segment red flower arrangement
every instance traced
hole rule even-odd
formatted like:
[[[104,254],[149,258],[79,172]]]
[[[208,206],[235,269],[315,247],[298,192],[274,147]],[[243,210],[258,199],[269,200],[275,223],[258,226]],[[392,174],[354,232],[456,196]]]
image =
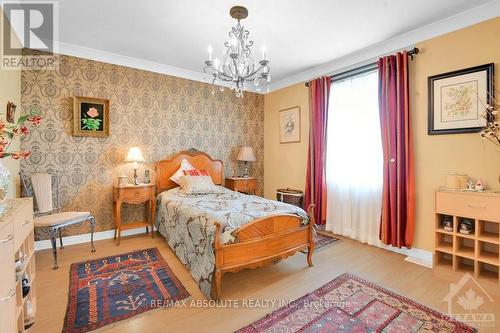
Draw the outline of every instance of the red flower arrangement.
[[[29,151],[9,151],[9,147],[16,136],[20,136],[21,137],[29,134],[29,130],[25,123],[30,123],[35,126],[40,124],[42,119],[41,112],[38,108],[34,107],[29,110],[28,113],[19,117],[15,123],[11,124],[0,120],[0,158],[10,157],[14,159],[25,158],[29,157],[32,153]]]

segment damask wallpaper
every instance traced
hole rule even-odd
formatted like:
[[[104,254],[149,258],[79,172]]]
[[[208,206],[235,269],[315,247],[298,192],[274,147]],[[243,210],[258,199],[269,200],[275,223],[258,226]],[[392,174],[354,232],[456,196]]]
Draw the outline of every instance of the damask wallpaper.
[[[131,178],[133,173],[132,166],[124,161],[129,146],[139,146],[147,162],[140,166],[139,175],[143,177],[145,168],[151,170],[154,179],[154,162],[172,155],[179,151],[194,148],[208,153],[212,158],[221,159],[224,163],[226,177],[238,173],[236,159],[238,146],[249,145],[254,148],[257,160],[252,166],[252,173],[258,178],[258,193],[262,193],[263,183],[263,138],[264,100],[262,95],[247,92],[242,100],[228,89],[222,92],[205,83],[109,64],[61,55],[59,71],[30,71],[25,69],[22,73],[21,104],[23,111],[37,105],[44,113],[43,123],[34,129],[21,143],[22,149],[32,151],[31,157],[21,162],[21,172],[27,174],[34,172],[55,172],[61,175],[60,191],[64,210],[92,211],[97,221],[96,231],[111,230],[114,224],[112,213],[112,188],[117,176],[123,172]],[[72,133],[73,99],[75,95],[89,97],[106,98],[110,100],[110,136],[106,138],[74,137]],[[126,222],[142,218],[144,210],[124,206],[122,219]],[[72,235],[90,232],[86,224],[66,228],[65,235]],[[37,231],[37,239],[44,239],[48,236],[42,231]]]

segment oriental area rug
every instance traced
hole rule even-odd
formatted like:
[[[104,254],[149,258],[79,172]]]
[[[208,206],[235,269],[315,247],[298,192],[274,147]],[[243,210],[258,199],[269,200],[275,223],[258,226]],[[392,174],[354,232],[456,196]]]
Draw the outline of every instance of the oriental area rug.
[[[63,331],[65,333],[87,332],[156,308],[154,304],[158,301],[175,301],[183,299],[189,296],[188,292],[173,273],[156,248],[151,248],[123,254],[72,264],[70,268],[70,282],[68,304]]]
[[[316,231],[315,236],[314,234],[313,239],[315,246],[314,251],[316,252],[321,249],[323,249],[329,246],[335,242],[339,240],[339,239],[335,237],[328,234]],[[303,253],[306,253],[306,255],[308,251],[309,250],[305,249],[300,251]]]
[[[348,273],[346,273],[310,293],[273,312],[261,319],[237,331],[239,333],[276,332],[391,332],[397,333],[406,332],[475,332],[474,328],[418,303]]]

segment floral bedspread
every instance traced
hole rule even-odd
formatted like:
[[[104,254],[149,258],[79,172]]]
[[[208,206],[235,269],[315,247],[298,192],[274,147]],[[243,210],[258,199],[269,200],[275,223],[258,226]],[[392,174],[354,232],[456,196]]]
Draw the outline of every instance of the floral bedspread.
[[[226,244],[235,240],[232,234],[239,227],[257,218],[273,215],[286,214],[294,214],[302,218],[304,224],[308,224],[308,217],[304,210],[292,205],[266,199],[256,196],[247,195],[235,192],[219,186],[217,193],[200,195],[184,195],[176,188],[160,193],[157,198],[156,225],[159,231],[166,239],[169,245],[175,252],[177,256],[189,270],[205,296],[210,298],[213,271],[215,266],[215,256],[213,245],[215,234],[215,221],[220,223],[223,230],[222,241]]]

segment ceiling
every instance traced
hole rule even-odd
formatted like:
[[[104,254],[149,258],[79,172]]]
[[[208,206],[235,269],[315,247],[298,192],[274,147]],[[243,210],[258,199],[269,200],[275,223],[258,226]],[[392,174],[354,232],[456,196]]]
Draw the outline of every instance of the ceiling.
[[[191,73],[202,72],[203,63],[207,56],[207,46],[212,45],[215,56],[221,57],[225,38],[235,21],[229,16],[229,8],[235,5],[243,5],[248,8],[249,16],[243,23],[250,32],[250,38],[255,41],[254,53],[259,60],[261,56],[261,48],[265,45],[270,63],[273,82],[283,81],[294,75],[373,45],[485,4],[492,0],[313,0],[246,0],[239,1],[219,0],[215,1],[199,0],[150,0],[146,1],[128,0],[66,0],[59,2],[59,39],[67,50],[82,47],[112,54],[130,57],[165,66],[175,71]]]

